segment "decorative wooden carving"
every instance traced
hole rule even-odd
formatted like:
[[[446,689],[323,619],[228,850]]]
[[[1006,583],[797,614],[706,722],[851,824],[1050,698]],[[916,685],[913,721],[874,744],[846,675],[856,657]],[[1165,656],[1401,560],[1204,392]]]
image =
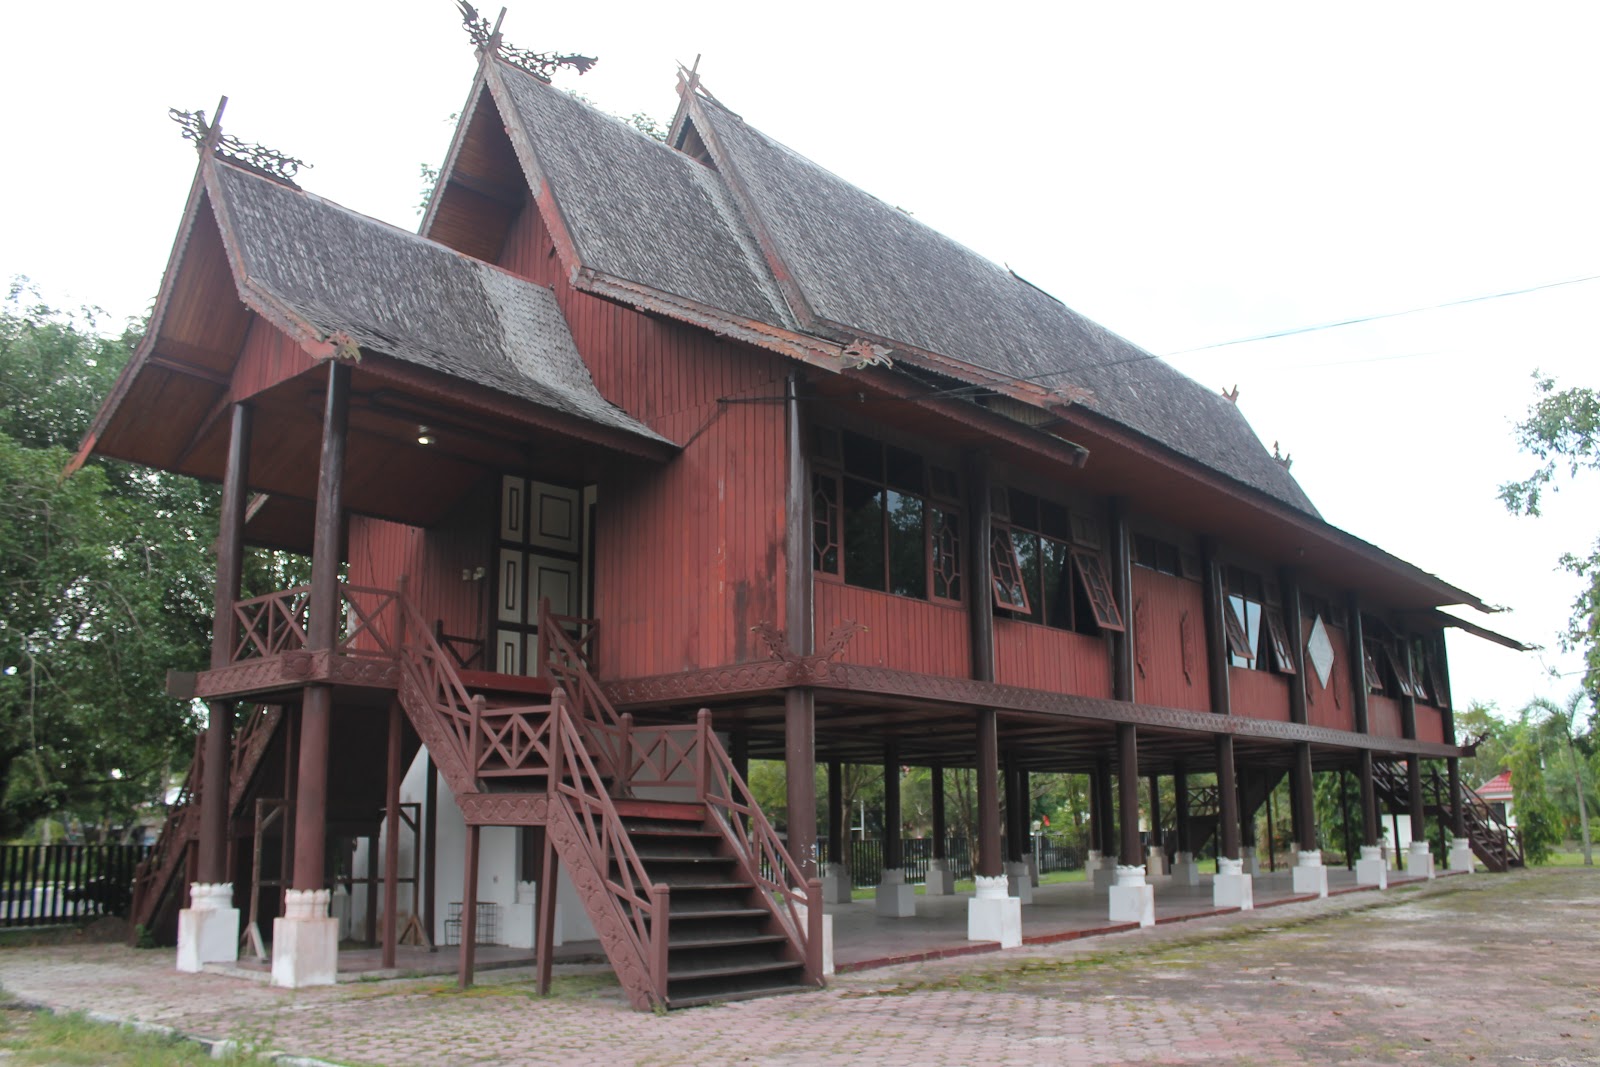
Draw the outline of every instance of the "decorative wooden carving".
[[[1145,597],[1141,595],[1136,600],[1133,613],[1134,621],[1134,641],[1135,665],[1140,678],[1147,676],[1146,664],[1149,653],[1149,638]]]
[[[1193,686],[1194,682],[1193,678],[1196,653],[1193,626],[1189,612],[1185,610],[1180,615],[1179,626],[1180,648],[1183,673],[1187,684]]]

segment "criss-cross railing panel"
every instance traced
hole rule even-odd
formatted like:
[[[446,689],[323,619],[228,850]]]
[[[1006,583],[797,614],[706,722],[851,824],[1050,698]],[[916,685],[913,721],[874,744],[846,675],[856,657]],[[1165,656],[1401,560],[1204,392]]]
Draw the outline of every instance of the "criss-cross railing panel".
[[[480,697],[474,699],[474,766],[479,777],[514,776],[545,770],[550,766],[549,737],[551,726],[550,705],[544,705],[501,708],[487,708]]]
[[[309,624],[310,588],[301,586],[235,602],[233,606],[235,620],[241,629],[234,644],[233,661],[270,657],[305,649],[307,642],[307,631]]]

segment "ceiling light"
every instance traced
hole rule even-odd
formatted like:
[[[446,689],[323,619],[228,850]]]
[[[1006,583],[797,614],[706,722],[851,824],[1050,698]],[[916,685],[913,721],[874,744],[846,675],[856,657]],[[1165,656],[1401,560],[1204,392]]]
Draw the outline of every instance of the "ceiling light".
[[[419,445],[425,446],[435,444],[436,438],[430,428],[425,425],[418,425],[416,440]]]

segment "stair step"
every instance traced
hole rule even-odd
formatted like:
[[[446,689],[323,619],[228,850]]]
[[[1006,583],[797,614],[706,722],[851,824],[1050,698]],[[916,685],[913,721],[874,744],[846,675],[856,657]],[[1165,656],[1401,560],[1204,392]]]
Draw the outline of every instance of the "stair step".
[[[787,942],[786,934],[740,934],[730,933],[728,934],[685,938],[669,937],[669,951],[684,951],[763,946]]]
[[[712,963],[692,968],[674,969],[669,966],[668,983],[691,982],[712,979],[761,975],[786,971],[803,971],[803,964],[790,960],[765,960],[760,961]]]
[[[766,919],[770,913],[764,908],[717,907],[717,902],[699,902],[708,906],[695,907],[693,901],[683,902],[692,905],[684,908],[676,898],[670,898],[669,919],[674,922],[679,920],[694,921],[724,919],[728,920],[749,919]]]
[[[636,853],[639,859],[646,863],[659,863],[665,865],[720,865],[725,866],[738,864],[737,857],[707,853],[679,853],[640,849],[636,847]]]
[[[729,1002],[763,997],[815,991],[815,987],[803,984],[783,982],[735,990],[692,995],[668,996],[666,1006],[670,1010],[685,1009]]]
[[[683,821],[703,823],[706,815],[705,804],[664,801],[652,801],[633,799],[616,799],[614,805],[619,814],[626,819],[633,817],[649,819]]]

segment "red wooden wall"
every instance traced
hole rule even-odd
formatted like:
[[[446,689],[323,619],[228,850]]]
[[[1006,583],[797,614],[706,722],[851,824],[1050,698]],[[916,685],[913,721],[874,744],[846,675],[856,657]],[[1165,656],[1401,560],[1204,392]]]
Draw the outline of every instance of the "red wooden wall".
[[[1369,733],[1374,736],[1397,738],[1402,737],[1400,706],[1397,699],[1370,692],[1368,698],[1368,713]]]
[[[1009,619],[996,618],[994,623],[995,639],[995,670],[997,683],[1109,699],[1112,695],[1112,675],[1110,658],[1105,640]]]
[[[1418,702],[1415,707],[1415,712],[1418,740],[1428,742],[1445,743],[1443,713],[1436,707]]]
[[[298,344],[269,322],[254,315],[232,376],[228,399],[233,402],[241,401],[264,391],[279,383],[313,368],[316,363]]]
[[[685,449],[664,467],[640,464],[602,482],[597,493],[594,614],[600,620],[598,659],[607,678],[649,675],[766,658],[768,652],[750,630],[758,623],[784,624],[784,510],[786,467],[783,379],[788,365],[777,357],[575,291],[565,278],[538,210],[530,204],[512,227],[500,262],[507,270],[553,288],[579,349],[601,394]]]
[[[840,661],[950,677],[970,677],[970,632],[964,606],[928,602],[850,586],[834,581],[820,580],[815,583],[814,605],[816,642],[820,648],[836,625],[850,618],[866,626],[866,631],[856,634],[839,657]]]
[[[1209,711],[1209,670],[1206,658],[1202,586],[1195,582],[1136,566],[1132,573],[1135,670],[1135,695],[1140,703],[1197,711]],[[1188,648],[1185,652],[1183,634],[1188,633]]]
[[[1278,675],[1262,670],[1229,666],[1230,708],[1232,714],[1245,717],[1286,722],[1290,720],[1288,697],[1291,676]]]
[[[1347,643],[1343,629],[1329,625],[1323,621],[1334,652],[1334,659],[1328,688],[1322,687],[1307,656],[1307,711],[1310,725],[1349,731],[1356,729],[1350,689],[1350,664],[1347,657]],[[1312,628],[1311,620],[1305,620],[1302,629],[1302,641],[1308,638]]]

